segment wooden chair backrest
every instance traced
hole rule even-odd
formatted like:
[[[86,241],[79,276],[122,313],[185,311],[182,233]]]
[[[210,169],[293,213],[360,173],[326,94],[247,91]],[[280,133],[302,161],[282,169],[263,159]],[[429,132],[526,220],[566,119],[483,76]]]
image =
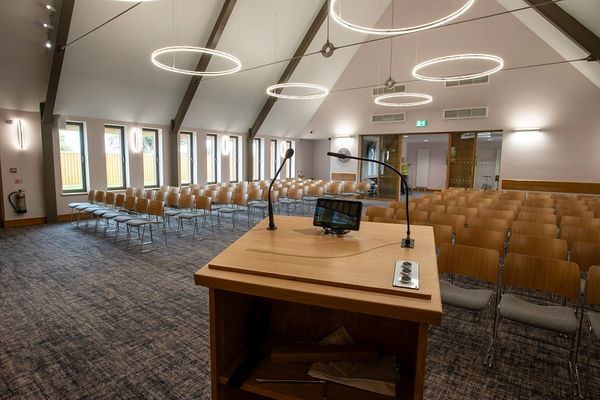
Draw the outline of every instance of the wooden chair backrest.
[[[246,193],[242,192],[235,192],[233,195],[232,202],[234,205],[241,206],[247,206],[248,196]]]
[[[479,212],[478,208],[471,207],[467,207],[449,206],[446,212],[449,214],[464,215],[467,219],[478,216]]]
[[[471,228],[481,229],[502,232],[506,236],[511,225],[511,221],[510,220],[494,218],[484,217],[476,217],[468,220],[468,227]]]
[[[169,193],[168,191],[166,202],[167,206],[173,207],[177,207],[179,203],[179,194],[178,192],[170,191]]]
[[[438,266],[439,272],[444,273],[457,274],[477,278],[481,280],[495,284],[498,279],[499,255],[497,251],[493,250],[473,247],[460,245],[452,245],[448,243],[441,244],[440,254],[438,258]]]
[[[439,204],[422,203],[417,205],[417,210],[418,210],[426,211],[430,217],[433,213],[444,213],[446,208],[445,205]]]
[[[164,192],[168,192],[170,190],[170,186],[168,185],[161,185],[159,191]]]
[[[600,266],[595,265],[590,268],[588,274],[586,282],[586,289],[585,302],[588,304],[600,304]]]
[[[554,207],[555,202],[553,199],[549,198],[542,198],[536,197],[530,198],[528,197],[523,203],[524,206],[543,207]]]
[[[134,191],[134,196],[139,198],[144,197],[144,189],[142,188],[136,188]]]
[[[226,190],[222,190],[218,193],[217,198],[217,203],[220,204],[231,204],[232,194],[232,192]]]
[[[372,221],[377,217],[393,220],[391,219],[394,219],[394,209],[392,208],[373,206],[368,206],[366,212],[366,217],[367,215],[369,221]]]
[[[182,195],[187,195],[191,194],[191,187],[182,187],[179,192],[181,196]]]
[[[146,214],[148,211],[148,202],[150,201],[142,197],[136,197],[135,200],[135,211],[139,214]]]
[[[260,201],[262,198],[262,189],[261,189],[254,187],[250,187],[248,191],[248,201]]]
[[[167,196],[167,192],[162,191],[158,191],[155,196],[154,200],[158,200],[159,201],[165,202],[165,200]]]
[[[362,181],[357,184],[357,188],[356,188],[358,192],[363,192],[361,193],[367,192],[370,188],[371,186],[369,182]]]
[[[594,211],[587,211],[589,210],[584,211],[562,210],[557,210],[557,220],[560,226],[562,223],[563,218],[571,216],[572,217],[581,217],[591,219],[595,218],[594,217]]]
[[[518,221],[514,221],[511,227],[511,231],[514,235],[515,233],[533,236],[539,236],[551,238],[557,238],[558,234],[558,226],[554,224],[548,224],[525,221],[520,221],[516,220]]]
[[[181,194],[179,197],[179,208],[182,209],[189,209],[193,208],[194,202],[194,196],[190,194]]]
[[[150,200],[150,202],[148,208],[148,214],[152,216],[163,216],[164,208],[164,203],[161,201],[154,200]]]
[[[559,237],[567,241],[569,247],[570,249],[575,241],[578,241],[594,243],[600,242],[600,228],[590,228],[567,225],[560,228]]]
[[[195,197],[202,196],[204,191],[202,188],[193,188],[191,192],[191,194],[195,196]]]
[[[510,191],[503,193],[500,197],[501,200],[514,200],[522,202],[525,201],[526,197],[526,192],[521,192]]]
[[[523,221],[536,222],[548,224],[557,224],[557,220],[556,215],[548,214],[538,214],[523,212],[519,212],[517,220]]]
[[[435,246],[439,248],[445,243],[452,243],[452,227],[447,225],[433,225],[434,236]]]
[[[516,213],[514,211],[508,210],[481,209],[479,215],[481,217],[483,217],[499,219],[504,219],[509,221],[512,223],[516,217]]]
[[[596,228],[600,227],[600,218],[585,217],[577,216],[572,216],[563,216],[561,219],[561,227],[571,225],[583,227]]]
[[[555,214],[556,210],[554,208],[536,207],[527,206],[523,206],[520,208],[520,212],[532,213],[537,214]]]
[[[342,185],[338,182],[332,182],[327,188],[326,193],[336,195],[341,193]]]
[[[593,265],[600,265],[600,243],[595,243],[575,241],[572,246],[570,260],[578,264],[581,271],[586,271]]]
[[[447,225],[452,227],[454,233],[459,230],[464,228],[466,219],[464,215],[455,214],[437,213],[433,213],[429,217],[430,224],[439,225]]]
[[[291,199],[299,200],[303,198],[304,194],[304,190],[301,188],[291,188],[293,189],[289,189],[288,192],[287,197]]]
[[[552,193],[550,197],[556,200],[574,200],[578,198],[573,194],[567,193]]]
[[[461,245],[480,248],[483,248],[497,251],[500,256],[504,256],[504,245],[506,236],[504,232],[472,228],[464,228],[457,231],[455,237],[455,243]]]
[[[134,197],[125,197],[124,205],[123,209],[129,211],[133,211],[135,210],[136,198]]]
[[[206,210],[211,211],[212,198],[208,197],[196,197],[195,200],[195,209],[200,210]]]
[[[150,189],[146,190],[145,189],[144,196],[145,198],[149,200],[153,200],[155,195],[155,191]]]
[[[409,214],[411,223],[415,222],[423,223],[427,223],[429,219],[426,211],[420,210],[410,211]],[[395,219],[406,221],[406,209],[395,209]]]
[[[498,201],[500,202],[494,202],[490,207],[491,210],[502,210],[513,211],[516,216],[521,208],[521,204],[508,204],[503,201]]]
[[[323,196],[324,192],[324,187],[322,186],[310,186],[307,194],[310,196],[316,197],[320,197]]]
[[[123,208],[125,201],[125,195],[123,194],[117,194],[115,200],[115,208]]]
[[[89,190],[88,193],[87,199],[89,203],[90,203],[94,202],[96,191],[94,190]]]
[[[113,206],[115,202],[115,198],[116,194],[113,192],[107,192],[105,198],[105,204],[108,206]]]
[[[125,191],[125,196],[128,197],[136,197],[134,196],[135,192],[135,188],[131,187],[127,187]]]
[[[180,188],[178,187],[170,187],[169,192],[170,193],[175,193],[179,194],[180,190]]]
[[[535,236],[531,236],[519,234],[512,234],[509,244],[509,253],[515,253],[548,258],[552,258],[562,260],[567,260],[568,246],[566,241],[562,239],[550,238]]]
[[[527,199],[534,198],[547,199],[551,199],[552,197],[550,193],[542,192],[529,192],[527,195]]]
[[[103,191],[96,191],[95,193],[94,202],[97,204],[103,203],[105,199],[105,194],[107,194]]]
[[[342,190],[343,193],[354,193],[356,190],[356,182],[353,182],[347,181],[343,183]]]
[[[391,201],[389,205],[390,208],[393,208],[397,210],[400,209],[405,210],[406,206],[405,207],[405,202],[399,201]],[[409,211],[411,211],[416,210],[417,206],[416,203],[412,202],[409,202]]]
[[[566,261],[525,255],[514,253],[509,253],[505,259],[503,285],[506,286],[525,289],[534,289],[561,296],[575,301],[578,299],[580,287],[580,273],[577,264]]]

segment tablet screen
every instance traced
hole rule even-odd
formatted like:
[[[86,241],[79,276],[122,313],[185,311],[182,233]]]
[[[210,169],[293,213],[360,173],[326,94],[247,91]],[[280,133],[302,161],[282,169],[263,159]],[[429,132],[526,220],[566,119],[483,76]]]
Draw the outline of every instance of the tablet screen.
[[[356,201],[318,198],[314,216],[313,225],[331,229],[342,230],[359,230],[362,212],[362,202]]]

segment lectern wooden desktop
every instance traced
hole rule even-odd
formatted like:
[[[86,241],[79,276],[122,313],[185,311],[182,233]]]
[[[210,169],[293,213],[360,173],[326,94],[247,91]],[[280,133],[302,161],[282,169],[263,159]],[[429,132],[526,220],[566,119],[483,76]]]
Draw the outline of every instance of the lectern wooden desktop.
[[[239,389],[231,389],[225,384],[245,355],[244,328],[249,308],[258,300],[269,305],[270,317],[268,332],[269,340],[285,343],[295,343],[323,337],[343,325],[357,343],[375,345],[382,354],[396,355],[401,367],[398,385],[399,398],[420,399],[423,393],[428,324],[440,324],[442,315],[434,241],[432,227],[414,225],[411,232],[416,244],[414,249],[401,248],[400,241],[405,235],[406,225],[361,222],[361,229],[340,237],[324,235],[323,230],[313,226],[310,218],[277,216],[278,230],[269,231],[264,220],[221,253],[195,274],[195,284],[209,287],[212,399],[260,399],[323,400],[322,386],[307,384],[257,383],[255,378],[286,379],[311,379],[307,374],[310,364],[272,364],[268,356],[261,361]],[[397,259],[418,261],[420,265],[420,290],[395,288],[392,284],[395,263]],[[389,397],[333,383],[327,383],[327,399],[391,399]]]

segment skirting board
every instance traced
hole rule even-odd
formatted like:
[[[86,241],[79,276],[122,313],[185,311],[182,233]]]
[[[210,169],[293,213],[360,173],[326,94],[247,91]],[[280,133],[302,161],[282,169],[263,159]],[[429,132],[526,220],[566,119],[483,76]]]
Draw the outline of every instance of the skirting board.
[[[569,193],[600,194],[600,183],[588,182],[574,182],[552,181],[522,180],[502,180],[502,189],[505,190],[541,191],[546,192]]]
[[[5,220],[3,224],[4,228],[9,228],[25,226],[34,225],[45,224],[46,222],[46,217],[35,217],[37,218],[32,218],[12,220]]]

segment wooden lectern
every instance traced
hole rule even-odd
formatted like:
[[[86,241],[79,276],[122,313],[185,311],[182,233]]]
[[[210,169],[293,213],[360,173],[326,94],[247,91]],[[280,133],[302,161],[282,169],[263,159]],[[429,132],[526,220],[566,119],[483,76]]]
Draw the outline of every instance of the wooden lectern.
[[[341,326],[345,327],[357,343],[376,346],[382,354],[396,355],[400,365],[398,387],[399,399],[421,399],[423,394],[428,325],[441,323],[442,312],[433,231],[430,226],[412,226],[411,233],[415,241],[415,249],[401,248],[400,242],[406,231],[406,225],[362,222],[360,231],[354,231],[342,236],[324,235],[323,229],[312,226],[311,218],[277,216],[278,230],[269,231],[264,220],[221,253],[195,274],[195,284],[209,287],[212,399],[274,399],[321,400],[323,395],[321,386],[308,384],[256,383],[256,378],[283,379],[312,379],[307,374],[310,364],[273,364],[268,356],[261,360],[239,389],[232,389],[225,384],[246,354],[244,331],[249,310],[258,301],[268,305],[270,312],[267,341],[292,344],[323,337]],[[418,261],[420,265],[420,290],[395,288],[392,284],[395,263],[397,259]],[[334,383],[327,383],[327,394],[329,399],[391,399],[389,397]]]

